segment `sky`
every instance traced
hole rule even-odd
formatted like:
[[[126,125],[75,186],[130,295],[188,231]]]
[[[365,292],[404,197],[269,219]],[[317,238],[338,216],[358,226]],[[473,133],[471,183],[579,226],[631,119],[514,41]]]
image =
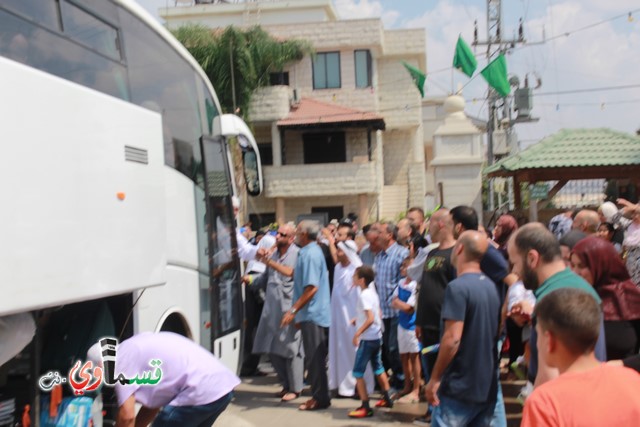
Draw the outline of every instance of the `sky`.
[[[506,55],[509,75],[517,75],[522,83],[527,75],[532,88],[539,78],[542,85],[534,91],[532,116],[540,118],[538,122],[515,125],[521,147],[525,147],[563,128],[587,128],[606,127],[631,134],[640,128],[640,5],[640,0],[502,0],[502,38],[516,38],[519,19],[523,19],[526,44],[518,46]],[[460,34],[470,45],[473,39],[474,20],[478,20],[479,40],[486,39],[486,0],[332,0],[339,16],[344,19],[380,17],[386,29],[421,28],[426,32],[427,83],[425,97],[438,97],[445,96],[461,87],[466,100],[468,113],[483,118],[487,117],[486,95],[487,85],[480,75],[471,79],[451,67],[456,41]],[[174,5],[174,0],[137,0],[156,17],[158,7]],[[479,65],[476,74],[486,65],[485,48],[479,47],[475,50]],[[636,86],[631,88],[614,90],[598,90],[618,86]]]

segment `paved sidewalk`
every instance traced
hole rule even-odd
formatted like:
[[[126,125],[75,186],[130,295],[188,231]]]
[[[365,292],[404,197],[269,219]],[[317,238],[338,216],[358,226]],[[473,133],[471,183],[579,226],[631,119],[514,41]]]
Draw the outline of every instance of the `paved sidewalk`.
[[[280,390],[274,373],[264,377],[248,378],[242,378],[243,382],[234,393],[234,400],[216,422],[215,426],[251,427],[255,426],[266,427],[301,427],[340,426],[344,427],[377,425],[382,426],[394,426],[409,425],[414,418],[424,413],[426,409],[426,403],[412,404],[396,404],[393,409],[375,409],[375,414],[373,418],[359,419],[352,419],[347,416],[349,410],[354,409],[360,405],[360,401],[352,399],[332,399],[332,406],[326,410],[306,412],[296,409],[299,405],[309,398],[309,389],[307,388],[301,397],[291,402],[282,403],[279,398],[273,396]],[[378,396],[374,395],[371,400],[373,406]]]

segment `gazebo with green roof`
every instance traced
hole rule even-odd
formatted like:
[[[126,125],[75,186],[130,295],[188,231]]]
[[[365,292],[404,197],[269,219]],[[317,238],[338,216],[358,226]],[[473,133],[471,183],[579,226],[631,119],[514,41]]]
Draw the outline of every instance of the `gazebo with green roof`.
[[[520,183],[527,182],[532,183],[557,180],[557,183],[543,202],[548,201],[570,180],[591,179],[631,179],[636,185],[640,185],[640,137],[604,128],[595,129],[564,129],[519,153],[504,158],[484,170],[484,174],[489,177],[513,177],[515,193],[514,197],[516,206],[521,206]]]

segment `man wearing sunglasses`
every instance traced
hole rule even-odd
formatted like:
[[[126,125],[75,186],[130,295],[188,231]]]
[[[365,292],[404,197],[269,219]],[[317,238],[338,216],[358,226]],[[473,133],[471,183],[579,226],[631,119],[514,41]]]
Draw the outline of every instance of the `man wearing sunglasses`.
[[[292,225],[286,224],[279,227],[276,237],[275,252],[258,251],[258,255],[262,256],[261,261],[267,266],[267,270],[252,286],[260,286],[265,288],[265,301],[253,347],[253,353],[267,353],[283,387],[282,391],[277,394],[285,402],[295,399],[299,396],[303,387],[304,353],[302,349],[301,331],[290,324],[282,330],[280,323],[283,315],[291,309],[293,293],[293,270],[296,263],[299,249],[293,242],[295,235],[295,231]]]

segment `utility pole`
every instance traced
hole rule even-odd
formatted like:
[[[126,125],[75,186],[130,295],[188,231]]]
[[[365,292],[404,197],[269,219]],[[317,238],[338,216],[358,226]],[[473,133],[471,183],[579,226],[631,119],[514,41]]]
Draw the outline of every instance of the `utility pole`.
[[[486,40],[478,40],[478,33],[477,20],[474,24],[474,35],[473,46],[486,46],[486,56],[489,63],[500,54],[504,54],[518,45],[527,43],[524,37],[523,23],[520,19],[517,37],[510,39],[503,38],[502,17],[502,0],[487,0],[487,35]],[[510,97],[501,98],[493,88],[489,87],[487,102],[489,114],[487,128],[488,155],[487,159],[488,165],[492,165],[495,160],[494,148],[496,131],[504,130],[507,145],[512,140],[512,127],[510,101]],[[489,209],[494,211],[494,195],[493,180],[489,180]],[[502,120],[498,121],[498,111],[502,109]]]

